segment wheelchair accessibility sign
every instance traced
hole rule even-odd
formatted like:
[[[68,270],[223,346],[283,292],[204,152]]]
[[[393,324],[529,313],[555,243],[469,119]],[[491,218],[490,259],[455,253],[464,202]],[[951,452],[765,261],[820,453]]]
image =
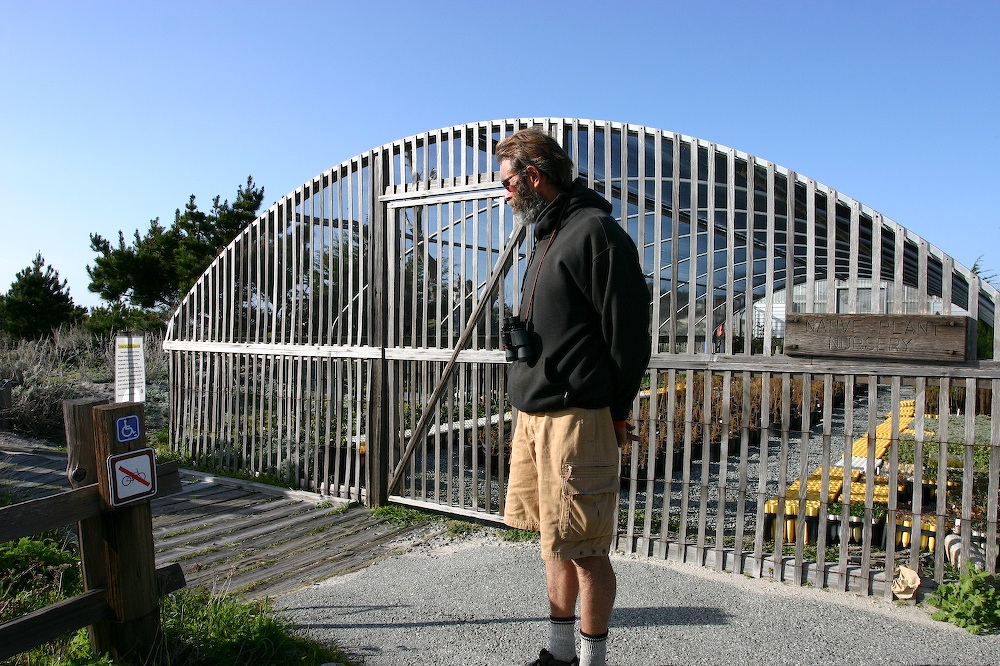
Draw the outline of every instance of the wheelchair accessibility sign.
[[[140,450],[109,456],[107,463],[110,486],[110,504],[114,507],[152,497],[156,495],[156,480],[154,451],[151,447]]]
[[[118,418],[116,421],[117,442],[121,443],[125,443],[136,440],[140,437],[140,425],[138,415],[133,414]]]

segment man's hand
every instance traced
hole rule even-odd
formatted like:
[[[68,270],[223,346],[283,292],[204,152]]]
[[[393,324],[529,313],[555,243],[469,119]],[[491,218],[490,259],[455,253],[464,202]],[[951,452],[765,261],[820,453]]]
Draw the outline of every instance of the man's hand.
[[[632,432],[635,427],[631,422],[625,421],[615,421],[615,430],[618,446],[621,448],[625,446],[629,441],[636,442],[640,441],[638,435]]]

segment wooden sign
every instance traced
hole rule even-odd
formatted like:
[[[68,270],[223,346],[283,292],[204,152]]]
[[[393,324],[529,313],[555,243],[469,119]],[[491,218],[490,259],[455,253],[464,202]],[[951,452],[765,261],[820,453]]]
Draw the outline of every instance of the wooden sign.
[[[867,358],[907,361],[966,361],[969,357],[970,340],[974,342],[975,322],[971,318],[960,316],[928,315],[900,315],[791,313],[786,316],[784,352],[789,355]]]

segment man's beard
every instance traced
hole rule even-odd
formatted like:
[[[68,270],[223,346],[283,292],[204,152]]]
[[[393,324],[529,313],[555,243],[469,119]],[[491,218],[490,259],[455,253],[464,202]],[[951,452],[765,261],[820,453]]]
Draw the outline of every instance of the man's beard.
[[[516,196],[511,199],[510,203],[514,216],[516,222],[526,225],[535,223],[543,209],[547,206],[547,202],[540,194],[529,187],[526,178],[519,178],[517,183]]]

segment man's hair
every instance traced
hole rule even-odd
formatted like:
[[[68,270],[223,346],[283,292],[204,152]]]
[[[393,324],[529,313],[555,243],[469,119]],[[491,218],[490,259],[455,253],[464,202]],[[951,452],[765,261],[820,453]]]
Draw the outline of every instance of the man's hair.
[[[528,166],[534,166],[552,182],[561,191],[570,191],[573,181],[573,164],[571,158],[553,138],[539,129],[533,127],[521,130],[501,141],[496,146],[495,155],[498,162],[506,159],[510,160],[511,169],[515,172],[521,172]]]

